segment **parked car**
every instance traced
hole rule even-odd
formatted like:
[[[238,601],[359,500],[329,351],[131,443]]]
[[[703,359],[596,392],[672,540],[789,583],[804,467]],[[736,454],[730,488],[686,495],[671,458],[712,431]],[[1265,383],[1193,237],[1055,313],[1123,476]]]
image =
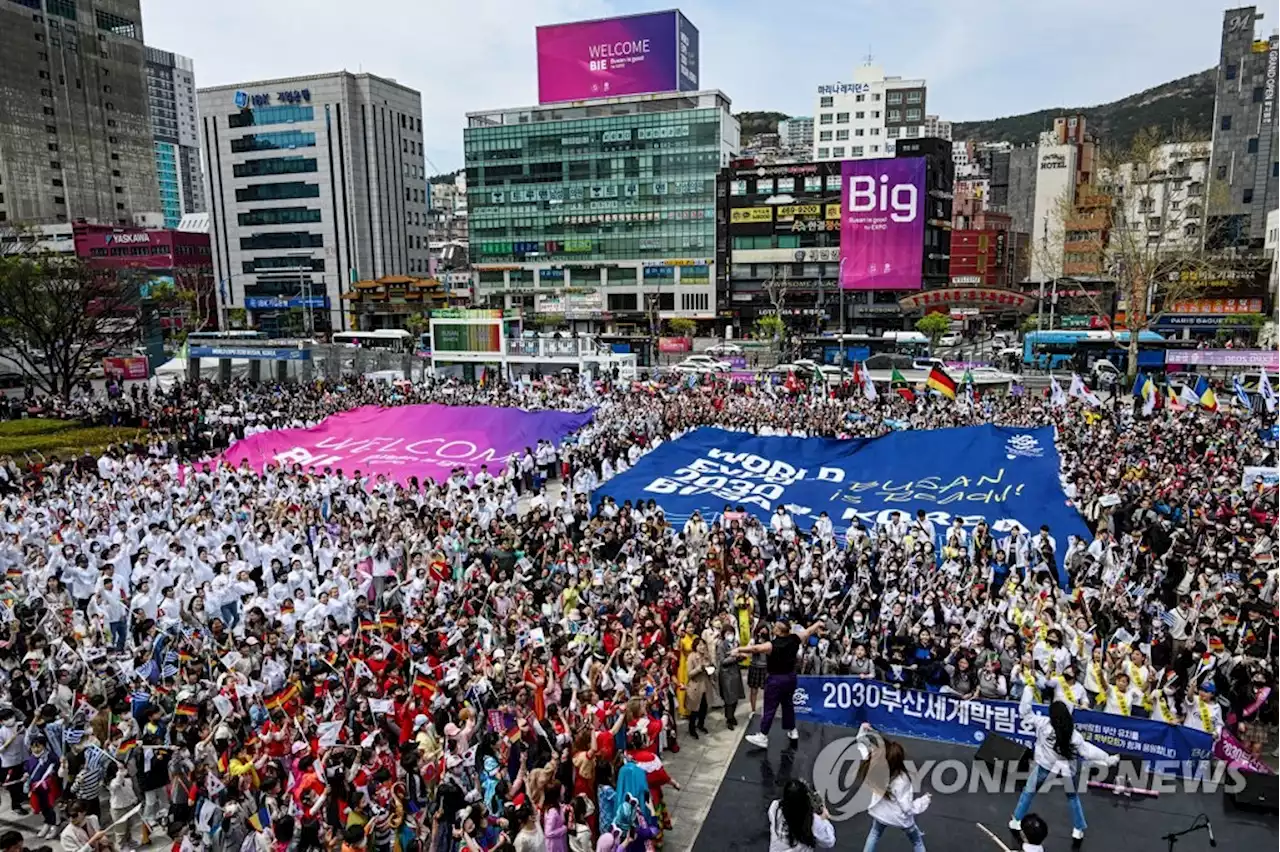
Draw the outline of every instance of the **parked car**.
[[[953,347],[957,346],[961,343],[962,339],[961,335],[954,333],[943,334],[939,339],[938,344],[941,347]]]
[[[736,344],[726,342],[722,342],[711,346],[705,350],[705,354],[720,357],[742,355],[744,351],[742,347]]]
[[[699,354],[697,355],[691,355],[682,360],[677,366],[692,367],[696,366],[706,368],[717,372],[731,370],[731,365],[727,362],[712,357],[708,355]]]

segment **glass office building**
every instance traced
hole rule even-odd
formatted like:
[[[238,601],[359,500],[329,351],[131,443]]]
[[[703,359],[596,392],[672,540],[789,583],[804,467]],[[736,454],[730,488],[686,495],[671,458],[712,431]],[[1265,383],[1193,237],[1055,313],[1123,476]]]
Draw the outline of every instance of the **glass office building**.
[[[716,176],[738,149],[738,125],[722,92],[665,93],[470,114],[464,140],[469,216],[470,253],[476,296],[492,305],[565,315],[570,320],[633,323],[653,313],[710,321],[715,318]]]

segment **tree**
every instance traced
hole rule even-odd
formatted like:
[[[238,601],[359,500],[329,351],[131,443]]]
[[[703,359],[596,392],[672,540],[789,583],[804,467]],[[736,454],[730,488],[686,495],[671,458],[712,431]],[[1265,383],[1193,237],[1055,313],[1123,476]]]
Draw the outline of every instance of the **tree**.
[[[76,258],[40,251],[0,256],[0,343],[9,358],[20,364],[42,391],[67,399],[95,360],[121,346],[133,344],[139,337],[143,312],[153,310],[152,304],[141,299],[141,277],[132,271],[94,269]]]
[[[1025,317],[1021,325],[1021,332],[1024,334],[1030,333],[1039,330],[1040,318],[1033,314]]]
[[[675,317],[667,320],[666,325],[669,332],[672,336],[679,337],[688,337],[693,335],[696,329],[697,325],[695,321],[691,319],[683,317]]]
[[[931,349],[935,349],[941,337],[950,331],[951,325],[950,318],[945,314],[935,312],[927,314],[915,322],[915,329],[929,338]]]
[[[418,311],[412,314],[406,319],[405,324],[406,330],[417,337],[429,330],[429,318],[425,312]]]
[[[792,286],[789,273],[785,268],[779,275],[776,265],[773,272],[768,280],[764,282],[762,286],[773,308],[774,316],[781,320],[783,309],[787,295]]]
[[[758,336],[765,339],[775,340],[785,333],[785,325],[781,318],[775,315],[770,314],[759,317],[756,321],[755,326]]]

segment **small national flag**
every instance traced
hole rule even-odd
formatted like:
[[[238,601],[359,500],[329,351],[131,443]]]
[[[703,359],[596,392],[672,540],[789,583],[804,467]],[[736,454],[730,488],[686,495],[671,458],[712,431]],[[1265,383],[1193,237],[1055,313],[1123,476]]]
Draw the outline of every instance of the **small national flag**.
[[[941,366],[935,364],[931,370],[925,385],[930,389],[936,391],[949,399],[956,399],[957,384],[945,371]]]
[[[433,679],[425,675],[419,674],[414,678],[412,689],[414,693],[419,694],[428,699],[435,695],[437,688]]]
[[[383,611],[380,616],[380,624],[383,630],[389,630],[399,628],[399,622],[394,613],[390,611]]]
[[[1220,638],[1216,636],[1211,636],[1208,640],[1208,645],[1209,651],[1215,655],[1222,652],[1224,648],[1224,644]]]
[[[180,650],[178,653],[177,658],[179,662],[184,663],[190,662],[196,659],[195,655],[186,650]]]
[[[225,775],[229,770],[229,758],[228,753],[224,751],[224,752],[218,755],[217,762],[217,767],[219,772]]]
[[[1243,384],[1242,376],[1236,375],[1233,379],[1233,390],[1237,399],[1247,412],[1252,413],[1253,409],[1252,402]]]
[[[365,632],[374,632],[378,630],[381,624],[378,621],[367,619],[361,619],[359,627],[360,631]]]
[[[131,738],[123,741],[119,746],[117,752],[117,757],[121,759],[125,758],[138,744],[137,738]]]
[[[505,737],[508,742],[513,744],[521,740],[522,736],[518,725],[514,725],[505,731]]]
[[[177,704],[174,712],[174,716],[194,717],[198,715],[199,711],[198,705],[184,702]]]
[[[1218,403],[1213,389],[1209,385],[1207,380],[1202,376],[1196,381],[1195,392],[1202,407],[1211,411],[1217,411],[1218,407]]]
[[[1231,612],[1227,612],[1220,615],[1220,620],[1223,625],[1229,627],[1235,627],[1239,622],[1239,617],[1237,613]]]
[[[1166,626],[1173,627],[1176,623],[1176,617],[1172,611],[1166,610],[1161,616],[1161,620]]]
[[[259,809],[257,813],[250,816],[248,821],[255,831],[263,831],[271,826],[271,822],[269,810],[264,806]]]
[[[6,576],[10,579],[20,579],[23,574],[23,569],[19,566],[14,565],[7,568],[6,571]]]
[[[907,402],[914,402],[915,398],[915,394],[910,387],[908,382],[898,369],[894,368],[891,375],[890,382],[890,388],[901,395]]]

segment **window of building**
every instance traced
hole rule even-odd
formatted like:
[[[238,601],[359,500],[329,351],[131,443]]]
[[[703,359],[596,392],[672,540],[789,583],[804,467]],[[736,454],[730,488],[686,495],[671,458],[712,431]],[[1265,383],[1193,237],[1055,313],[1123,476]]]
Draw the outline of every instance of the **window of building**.
[[[1265,99],[1265,89],[1261,86],[1253,87],[1252,94],[1252,103],[1262,103]]]
[[[757,179],[755,188],[756,194],[771,195],[775,192],[774,185],[774,180],[770,178],[769,179],[762,178]]]
[[[56,170],[60,170],[62,167],[60,161],[50,161],[50,168]]]
[[[887,103],[891,105],[900,104],[902,103],[902,93],[898,91],[892,91],[888,93]]]
[[[846,146],[837,146],[832,148],[832,154],[833,158],[843,158],[845,155]]]
[[[819,124],[824,125],[829,125],[833,123],[834,117],[832,113],[820,113],[819,118]]]
[[[795,179],[791,177],[779,177],[777,180],[777,192],[780,194],[788,194],[794,192],[795,188]]]
[[[854,115],[856,120],[863,120],[865,117],[865,111],[856,111]]]
[[[870,129],[870,134],[868,135],[875,136],[879,136],[881,131],[880,127],[874,127]]]
[[[921,134],[921,128],[918,126],[910,126],[904,129],[906,130],[904,134],[906,138],[918,138]]]
[[[1259,141],[1258,137],[1250,137],[1247,142],[1247,153],[1258,153]]]
[[[873,102],[877,102],[881,101],[882,97],[880,93],[873,93],[872,98]]]
[[[312,132],[304,132],[294,130],[253,134],[231,141],[231,150],[235,153],[264,150],[271,150],[316,147],[316,134]]]
[[[323,247],[323,235],[306,232],[281,232],[279,233],[258,234],[247,237],[241,237],[240,242],[241,249],[246,251],[253,250]]]
[[[841,176],[834,174],[826,176],[825,181],[826,187],[826,191],[839,191],[841,188]]]
[[[1238,65],[1233,63],[1225,65],[1225,78],[1228,80],[1233,80],[1237,78],[1238,74]]]
[[[901,132],[901,128],[896,126],[886,128],[886,134],[888,138],[895,139],[899,138]]]
[[[95,18],[98,28],[123,37],[137,39],[137,27],[135,22],[123,17],[95,9]]]
[[[819,192],[822,188],[822,180],[821,176],[806,176],[804,179],[804,190],[807,192]]]
[[[236,200],[242,202],[297,198],[312,198],[319,197],[319,185],[302,182],[272,182],[236,189]]]
[[[824,96],[820,98],[820,108],[829,108],[833,107],[834,103],[834,98],[831,96]]]
[[[838,112],[836,115],[836,124],[845,124],[849,122],[850,114],[849,112]]]
[[[879,145],[874,145],[870,147],[872,153],[877,153],[881,150]],[[884,150],[889,151],[892,149],[888,146]]]
[[[829,130],[819,132],[819,142],[827,142],[832,141],[833,136],[833,132]],[[847,136],[847,130],[842,130],[841,132]]]
[[[310,106],[286,105],[279,105],[243,110],[228,117],[228,126],[234,128],[289,123],[314,120],[314,108]]]
[[[1225,131],[1231,129],[1232,125],[1232,115],[1225,115],[1221,117],[1220,129]]]
[[[888,116],[887,120],[891,122],[899,122],[901,119],[901,111],[896,109],[892,109],[888,111]]]
[[[847,141],[849,138],[849,130],[845,129],[836,132],[835,140],[842,141]],[[862,135],[862,129],[857,130],[858,135]]]
[[[251,160],[233,165],[233,173],[235,177],[250,177],[268,175],[302,173],[311,173],[317,171],[317,158],[297,157],[276,157]]]
[[[1226,179],[1228,174],[1228,165],[1220,165],[1216,167],[1216,179]]]
[[[855,98],[855,102],[860,103],[865,101],[865,94],[858,94]]]
[[[46,132],[52,134],[56,134],[58,131],[56,126],[52,125],[46,125]]]
[[[876,111],[872,111],[872,118],[875,119],[879,119],[881,116],[881,111],[877,110]]]
[[[921,119],[921,109],[908,109],[906,112],[906,120],[909,122],[919,122]]]
[[[820,159],[826,159],[830,157],[830,149],[827,147],[819,147],[817,150],[817,157]]]
[[[857,128],[854,136],[860,137],[864,136],[865,132],[863,128]]]
[[[65,196],[53,196],[53,203],[61,205],[66,205]]]
[[[863,156],[864,152],[864,146],[852,146],[851,151],[851,156],[858,157]]]
[[[908,104],[915,103],[921,103],[922,99],[922,92],[918,91],[911,91],[906,94],[906,101]]]
[[[38,74],[39,79],[47,80],[51,79],[50,73],[48,71],[40,70]]]
[[[1242,203],[1246,204],[1250,204],[1253,202],[1254,194],[1253,188],[1245,188],[1242,193]]]
[[[732,196],[745,196],[747,193],[747,180],[735,180],[729,182],[729,194]]]

